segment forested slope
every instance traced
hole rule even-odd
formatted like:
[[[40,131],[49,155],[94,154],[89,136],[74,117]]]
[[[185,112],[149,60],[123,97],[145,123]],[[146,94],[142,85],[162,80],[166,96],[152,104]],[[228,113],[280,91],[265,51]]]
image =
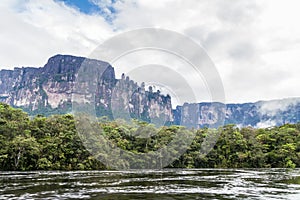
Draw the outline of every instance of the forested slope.
[[[205,128],[196,130],[189,130],[179,126],[162,127],[158,129],[152,125],[144,122],[134,121],[142,128],[155,130],[157,134],[147,138],[138,138],[128,134],[136,130],[136,126],[129,125],[103,120],[99,120],[96,125],[101,127],[108,139],[123,149],[135,153],[145,153],[156,150],[169,143],[177,130],[184,130],[196,135],[187,152],[167,167],[188,168],[238,168],[245,167],[249,168],[290,167],[300,167],[300,124],[288,124],[281,126],[262,129],[255,129],[250,127],[238,128],[234,125],[227,125],[215,130]],[[46,117],[39,115],[31,119],[22,110],[13,108],[1,102],[0,107],[0,170],[79,170],[106,169],[106,167],[86,150],[76,131],[74,116],[69,114],[65,115],[57,115]],[[200,154],[201,145],[203,141],[209,134],[220,134],[218,141],[211,151],[205,156]],[[146,168],[142,163],[135,162],[138,168]],[[131,163],[124,163],[127,167],[134,168]]]

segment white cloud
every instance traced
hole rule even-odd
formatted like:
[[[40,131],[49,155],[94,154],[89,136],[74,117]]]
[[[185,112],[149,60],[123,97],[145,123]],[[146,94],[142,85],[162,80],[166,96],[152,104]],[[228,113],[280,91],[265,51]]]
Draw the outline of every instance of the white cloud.
[[[298,79],[300,59],[299,55],[300,51],[300,28],[297,21],[300,17],[300,14],[297,9],[300,2],[294,0],[286,1],[274,0],[276,1],[235,1],[231,0],[227,1],[220,0],[204,1],[160,1],[157,4],[152,1],[142,0],[144,1],[137,1],[134,7],[132,2],[117,5],[119,12],[115,21],[115,26],[128,29],[133,28],[152,26],[165,28],[178,31],[191,37],[204,47],[216,65],[219,71],[223,81],[228,102],[244,102],[296,96],[300,95],[297,89],[300,85]]]
[[[266,120],[268,121],[264,121],[257,123],[258,124],[254,127],[259,128],[267,128],[276,126],[276,121],[272,120]]]
[[[57,54],[70,54],[86,56],[101,42],[111,36],[113,32],[111,27],[101,15],[88,15],[81,13],[77,10],[69,7],[64,4],[51,0],[31,0],[27,1],[15,0],[8,3],[1,1],[0,11],[1,15],[0,23],[1,27],[0,40],[0,52],[1,68],[12,68],[18,66],[40,66],[44,64],[50,56]]]
[[[192,0],[134,0],[118,1],[112,4],[111,0],[102,1],[90,0],[102,8],[107,8],[111,5],[116,11],[111,25],[100,15],[87,15],[56,1],[50,0],[29,0],[25,1],[17,0],[2,0],[0,4],[0,23],[1,27],[0,38],[0,52],[1,68],[25,65],[43,65],[49,56],[59,53],[82,55],[87,55],[102,41],[114,35],[115,28],[119,32],[144,27],[158,27],[177,31],[190,37],[204,47],[218,69],[225,88],[226,97],[228,102],[244,102],[289,97],[300,96],[299,91],[300,84],[298,76],[300,72],[300,28],[298,21],[300,17],[299,6],[299,1],[295,0],[239,0],[208,0],[204,1]],[[108,8],[107,15],[112,14]]]
[[[298,98],[291,98],[287,99],[275,100],[265,102],[261,102],[260,104],[259,111],[261,115],[277,116],[275,115],[279,112],[281,112],[285,111],[291,107],[295,107],[298,103],[299,105],[300,99]]]

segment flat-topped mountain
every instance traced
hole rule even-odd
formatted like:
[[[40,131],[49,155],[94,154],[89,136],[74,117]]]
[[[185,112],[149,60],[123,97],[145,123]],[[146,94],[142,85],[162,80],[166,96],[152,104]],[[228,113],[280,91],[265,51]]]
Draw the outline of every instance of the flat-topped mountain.
[[[124,75],[120,79],[116,79],[114,69],[111,65],[106,62],[68,55],[57,55],[50,58],[44,67],[37,68],[31,67],[16,68],[13,70],[0,70],[0,101],[4,102],[14,107],[21,108],[31,115],[42,114],[46,115],[67,113],[72,112],[72,96],[78,92],[74,88],[79,70],[83,62],[89,61],[91,67],[96,66],[103,67],[103,72],[97,80],[98,84],[95,94],[94,100],[97,116],[107,116],[112,119],[116,116],[115,109],[130,113],[130,117],[146,121],[151,122],[156,118],[160,120],[162,115],[165,124],[175,124],[198,128],[206,126],[216,127],[225,124],[235,124],[241,126],[265,127],[290,123],[296,123],[300,121],[300,98],[296,98],[240,104],[202,103],[186,103],[172,111],[171,98],[169,95],[163,95],[158,91],[152,91],[152,88],[146,89],[144,84],[139,85],[135,82]]]
[[[261,101],[253,103],[233,104],[229,104],[207,103],[189,104],[187,103],[182,106],[178,106],[173,112],[173,116],[176,124],[190,124],[190,126],[198,127],[209,126],[214,127],[215,123],[234,124],[241,127],[249,126],[256,127],[266,127],[277,126],[285,124],[290,123],[294,124],[300,121],[300,98],[288,98],[286,99],[266,101]],[[224,117],[221,120],[220,117]]]
[[[97,115],[104,116],[113,117],[111,106],[112,98],[113,94],[121,94],[125,91],[112,91],[118,88],[130,88],[134,91],[129,98],[123,99],[122,103],[127,102],[127,105],[117,105],[121,107],[128,106],[128,111],[132,117],[147,121],[154,116],[159,116],[162,112],[170,122],[172,114],[171,100],[169,96],[165,96],[156,91],[146,91],[144,86],[138,86],[138,84],[123,75],[121,79],[116,79],[115,76],[114,68],[106,62],[67,55],[57,55],[50,58],[44,67],[37,68],[25,67],[12,70],[0,70],[0,101],[4,102],[14,107],[21,108],[31,115],[42,114],[47,115],[68,113],[72,111],[72,94],[77,93],[74,89],[79,70],[83,62],[89,62],[91,68],[95,66],[102,67],[104,71],[98,79],[97,91],[95,91],[95,100]]]

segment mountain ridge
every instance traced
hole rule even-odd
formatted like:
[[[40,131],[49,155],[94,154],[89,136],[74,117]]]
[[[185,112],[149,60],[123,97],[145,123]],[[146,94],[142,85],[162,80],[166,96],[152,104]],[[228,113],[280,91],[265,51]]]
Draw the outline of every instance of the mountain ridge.
[[[58,54],[49,58],[46,64],[42,67],[16,67],[12,70],[4,69],[0,70],[0,101],[4,102],[12,106],[20,108],[32,115],[41,114],[47,115],[56,114],[62,114],[72,112],[72,94],[77,93],[73,89],[78,75],[78,71],[81,65],[84,61],[88,61],[91,65],[104,66],[105,70],[99,79],[95,99],[97,114],[99,116],[108,116],[112,119],[114,114],[112,104],[119,109],[129,113],[130,117],[150,122],[157,120],[163,120],[167,124],[175,124],[198,128],[207,126],[212,127],[217,127],[223,124],[235,123],[239,126],[249,126],[258,127],[280,125],[287,123],[297,123],[300,119],[300,98],[295,97],[272,100],[242,103],[230,103],[226,104],[215,102],[187,103],[172,109],[170,95],[163,95],[158,91],[152,91],[152,88],[145,89],[145,85],[139,85],[128,77],[123,74],[119,80],[115,76],[114,68],[108,63],[103,61],[77,56]]]

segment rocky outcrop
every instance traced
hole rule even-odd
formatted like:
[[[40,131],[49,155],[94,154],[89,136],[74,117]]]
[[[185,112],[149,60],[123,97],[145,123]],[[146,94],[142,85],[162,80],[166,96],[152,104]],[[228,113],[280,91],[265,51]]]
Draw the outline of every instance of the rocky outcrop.
[[[143,85],[141,87],[136,83],[123,75],[120,80],[115,78],[114,68],[106,62],[67,55],[57,55],[50,58],[45,66],[40,68],[31,68],[25,67],[12,70],[0,70],[0,101],[4,102],[15,107],[21,108],[31,115],[42,114],[46,115],[68,113],[72,111],[72,95],[77,92],[74,88],[79,71],[83,62],[88,63],[90,67],[97,66],[103,68],[104,72],[97,79],[97,86],[93,100],[96,105],[96,112],[98,116],[107,116],[114,119],[117,108],[122,108],[132,117],[148,121],[153,121],[156,117],[165,116],[166,121],[170,121],[172,117],[171,97],[158,94],[160,92],[146,91]],[[116,105],[117,101],[122,102],[122,104]],[[128,96],[129,89],[132,95]],[[89,87],[85,89],[89,92]],[[88,97],[84,99],[88,102]]]
[[[250,126],[255,127],[266,127],[277,126],[282,125],[288,123],[298,123],[300,120],[300,98],[291,98],[287,99],[267,101],[260,101],[255,103],[233,104],[206,103],[192,104],[187,104],[187,103],[182,106],[177,106],[176,110],[173,111],[174,119],[174,124],[181,124],[185,125],[189,127],[217,127],[221,124],[235,124],[240,127]]]
[[[159,90],[154,92],[150,86],[147,91],[143,82],[140,87],[138,84],[131,80],[123,74],[121,78],[117,83],[114,88],[112,102],[112,110],[114,118],[128,119],[134,118],[153,123],[159,126],[164,125],[169,122],[173,120],[172,116],[172,112],[171,97],[168,95],[161,95]]]
[[[72,96],[76,95],[82,99],[84,104],[94,104],[95,109],[97,116],[107,116],[111,119],[115,119],[120,118],[129,120],[133,118],[139,119],[159,125],[174,124],[197,128],[202,127],[218,127],[224,124],[236,124],[240,126],[266,127],[270,126],[281,125],[287,123],[296,123],[300,121],[300,98],[287,99],[270,101],[262,101],[254,103],[236,104],[208,103],[186,103],[172,111],[171,98],[169,95],[163,95],[158,91],[152,91],[151,87],[145,89],[145,84],[139,85],[128,77],[123,74],[120,79],[116,79],[114,69],[111,65],[105,62],[101,61],[66,55],[57,55],[50,58],[45,66],[38,68],[28,67],[16,68],[13,70],[0,70],[0,101],[4,102],[15,107],[21,108],[31,115],[42,114],[46,115],[67,113],[72,112],[72,100]],[[81,89],[75,88],[80,70],[83,63],[87,64],[92,69],[97,66],[101,72],[96,78],[85,85],[83,84]],[[90,74],[86,72],[87,80],[95,75],[91,69]]]

